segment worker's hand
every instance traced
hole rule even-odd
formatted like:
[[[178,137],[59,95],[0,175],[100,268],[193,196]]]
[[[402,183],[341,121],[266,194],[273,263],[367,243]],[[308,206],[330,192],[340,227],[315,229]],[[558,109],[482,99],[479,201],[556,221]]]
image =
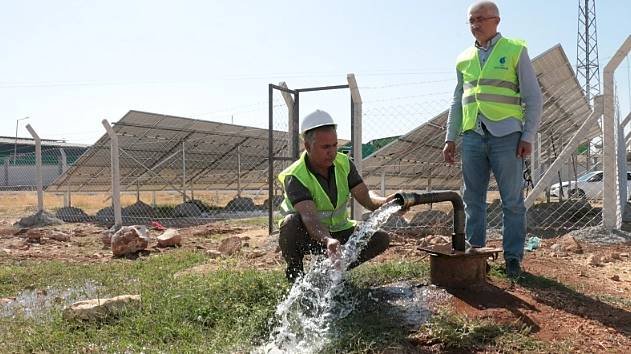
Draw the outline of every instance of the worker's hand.
[[[448,164],[452,164],[455,163],[455,156],[456,150],[455,143],[452,141],[447,141],[444,146],[443,151],[442,150],[444,159]]]
[[[327,237],[325,243],[326,241],[326,252],[332,263],[338,270],[341,268],[341,246],[339,240],[331,237]]]
[[[528,157],[532,152],[532,144],[528,142],[521,140],[520,141],[517,148],[517,157],[520,158],[524,159]]]
[[[335,256],[339,257],[341,255],[340,244],[339,240],[336,239],[331,237],[328,237],[325,239],[327,256],[329,257],[333,257]]]

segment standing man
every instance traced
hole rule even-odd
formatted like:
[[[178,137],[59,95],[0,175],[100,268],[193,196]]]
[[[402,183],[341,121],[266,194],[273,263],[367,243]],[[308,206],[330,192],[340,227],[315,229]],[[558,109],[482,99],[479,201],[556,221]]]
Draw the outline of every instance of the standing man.
[[[348,208],[350,194],[363,206],[372,211],[391,200],[393,196],[387,198],[374,195],[370,192],[347,155],[337,152],[337,143],[336,124],[327,112],[318,110],[304,117],[300,127],[305,149],[298,160],[280,173],[278,178],[284,189],[284,200],[280,207],[285,216],[280,225],[279,244],[287,264],[286,277],[292,282],[303,273],[303,258],[306,253],[326,254],[335,259],[340,257],[340,244],[346,243],[356,227],[356,222],[350,219]],[[382,231],[376,231],[359,256],[356,263],[348,266],[353,267],[382,253],[389,246],[389,235]]]
[[[524,159],[530,155],[542,112],[542,101],[541,92],[523,40],[504,38],[497,30],[500,20],[499,10],[493,1],[479,1],[470,6],[468,12],[470,29],[476,40],[474,46],[467,49],[457,57],[457,82],[448,118],[446,140],[443,151],[445,162],[455,163],[455,140],[459,133],[463,135],[461,150],[467,237],[473,247],[484,247],[486,242],[486,201],[490,172],[494,174],[500,192],[503,214],[503,247],[507,275],[514,279],[520,276],[526,230],[526,210],[522,191]]]

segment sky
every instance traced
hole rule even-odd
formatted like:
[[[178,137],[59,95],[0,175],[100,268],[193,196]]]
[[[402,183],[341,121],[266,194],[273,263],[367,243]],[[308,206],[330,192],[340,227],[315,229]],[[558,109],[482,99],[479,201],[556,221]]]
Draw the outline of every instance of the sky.
[[[210,1],[113,0],[105,1],[3,1],[0,24],[0,136],[15,136],[16,119],[30,117],[19,122],[18,136],[29,136],[24,125],[30,123],[41,137],[90,144],[105,133],[100,120],[118,121],[129,109],[259,127],[268,125],[268,84],[284,81],[292,88],[347,84],[346,73],[355,74],[367,112],[392,112],[381,126],[364,127],[370,137],[388,135],[397,124],[397,111],[415,126],[447,108],[455,82],[455,57],[473,42],[466,20],[469,1],[404,1],[400,0],[378,1],[276,1]],[[530,56],[534,57],[558,43],[562,45],[571,63],[575,66],[578,4],[576,0],[497,1],[501,14],[500,31],[504,36],[526,39]],[[601,0],[596,5],[600,65],[604,66],[631,32],[631,0]],[[301,94],[301,116],[319,108],[329,111],[340,124],[342,137],[347,134],[350,123],[349,93],[342,90]],[[631,105],[629,86],[630,59],[626,57],[616,75],[621,111],[625,116]],[[275,95],[275,114],[284,120],[281,96]]]

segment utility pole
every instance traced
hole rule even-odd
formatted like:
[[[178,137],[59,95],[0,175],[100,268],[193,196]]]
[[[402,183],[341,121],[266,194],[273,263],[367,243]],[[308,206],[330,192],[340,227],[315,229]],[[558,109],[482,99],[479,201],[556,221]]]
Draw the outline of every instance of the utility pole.
[[[579,0],[577,42],[577,70],[576,75],[590,105],[593,97],[600,94],[600,80],[598,52],[595,1],[596,0]]]

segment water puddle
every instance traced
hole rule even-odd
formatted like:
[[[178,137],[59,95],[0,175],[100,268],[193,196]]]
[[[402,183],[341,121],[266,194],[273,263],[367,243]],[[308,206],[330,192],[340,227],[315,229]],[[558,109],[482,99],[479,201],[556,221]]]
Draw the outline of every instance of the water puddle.
[[[442,305],[449,301],[452,296],[446,291],[433,285],[426,286],[413,284],[409,282],[400,282],[372,289],[369,295],[370,299],[375,302],[375,306],[387,307],[392,316],[401,320],[403,325],[411,330],[418,330],[423,324],[427,322],[433,313]]]
[[[327,257],[318,257],[304,276],[296,281],[287,296],[277,307],[275,314],[275,321],[272,325],[273,329],[267,342],[252,352],[257,353],[317,353],[331,341],[330,330],[335,321],[345,318],[353,311],[358,301],[350,296],[345,290],[344,274],[347,265],[354,262],[373,234],[391,215],[400,210],[400,206],[389,204],[372,213],[370,218],[365,222],[352,234],[347,243],[343,246],[341,258],[341,269],[337,269]]]
[[[0,318],[23,319],[31,319],[43,321],[49,319],[52,310],[61,308],[77,301],[95,298],[99,296],[103,297],[103,294],[99,294],[99,285],[89,280],[77,287],[61,288],[48,287],[44,289],[27,289],[21,292],[14,298],[9,301],[0,304]]]

